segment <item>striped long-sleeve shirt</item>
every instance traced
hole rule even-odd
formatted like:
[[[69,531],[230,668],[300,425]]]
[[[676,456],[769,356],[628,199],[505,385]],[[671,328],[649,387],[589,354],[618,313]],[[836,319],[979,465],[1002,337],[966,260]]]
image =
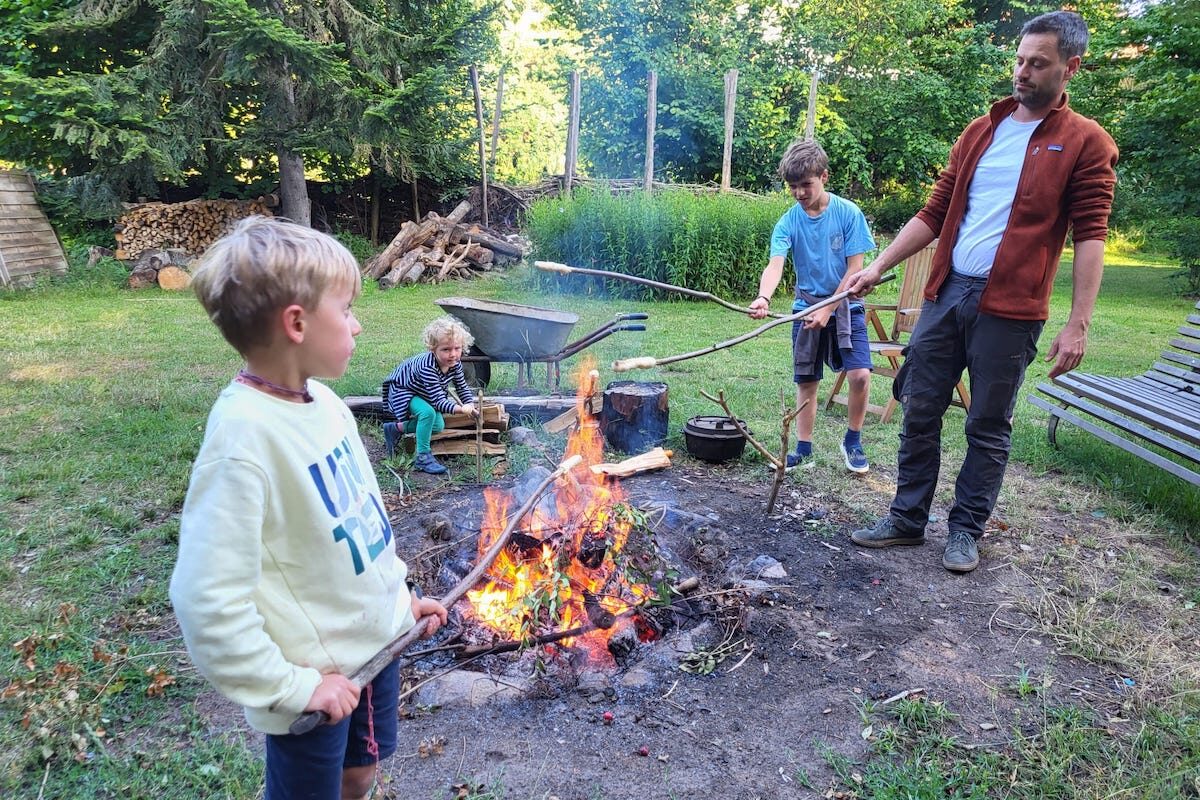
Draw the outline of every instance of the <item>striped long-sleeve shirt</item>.
[[[462,404],[472,403],[475,397],[467,383],[461,364],[456,364],[446,373],[440,372],[433,352],[427,352],[403,361],[385,380],[382,387],[382,397],[384,402],[400,422],[407,420],[410,401],[417,395],[422,398],[443,415],[453,413],[458,404],[447,392],[452,381]]]

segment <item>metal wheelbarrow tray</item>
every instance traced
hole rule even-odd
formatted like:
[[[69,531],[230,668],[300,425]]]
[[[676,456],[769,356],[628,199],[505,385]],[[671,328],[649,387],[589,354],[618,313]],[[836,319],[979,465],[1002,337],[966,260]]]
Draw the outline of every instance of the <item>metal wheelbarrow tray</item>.
[[[558,363],[613,333],[620,331],[645,331],[645,325],[622,325],[626,321],[648,319],[645,313],[620,314],[596,330],[573,342],[566,342],[579,317],[576,313],[518,304],[458,297],[435,299],[435,304],[467,326],[475,341],[473,351],[463,357],[463,362],[513,362],[524,365],[534,362],[546,362],[548,366],[547,382],[557,387],[560,379]],[[518,384],[524,383],[524,370],[518,369]]]

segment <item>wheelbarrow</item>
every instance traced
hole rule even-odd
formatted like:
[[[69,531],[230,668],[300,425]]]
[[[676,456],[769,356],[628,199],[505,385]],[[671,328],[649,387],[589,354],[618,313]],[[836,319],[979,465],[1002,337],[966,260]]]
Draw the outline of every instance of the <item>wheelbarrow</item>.
[[[474,368],[476,381],[485,387],[489,381],[492,362],[517,363],[517,387],[522,388],[532,383],[532,363],[547,363],[547,389],[558,390],[561,381],[560,362],[614,333],[621,331],[645,331],[645,325],[624,323],[649,318],[645,313],[620,314],[590,333],[570,343],[566,342],[579,317],[575,313],[524,305],[459,297],[436,299],[435,304],[467,326],[475,341],[469,353],[462,356],[463,363]]]

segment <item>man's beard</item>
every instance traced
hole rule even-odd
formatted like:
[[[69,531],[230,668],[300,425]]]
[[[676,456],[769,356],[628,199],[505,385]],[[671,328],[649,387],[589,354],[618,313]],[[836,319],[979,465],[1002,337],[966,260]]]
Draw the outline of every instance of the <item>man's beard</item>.
[[[1054,90],[1042,87],[1018,89],[1014,83],[1012,96],[1022,105],[1030,109],[1038,109],[1047,108],[1057,100],[1061,94],[1061,90]]]

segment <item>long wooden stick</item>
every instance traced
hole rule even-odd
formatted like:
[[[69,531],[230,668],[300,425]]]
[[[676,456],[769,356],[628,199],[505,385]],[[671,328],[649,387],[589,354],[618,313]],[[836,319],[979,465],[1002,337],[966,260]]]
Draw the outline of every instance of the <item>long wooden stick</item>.
[[[572,267],[561,263],[545,261],[534,261],[535,266],[544,271],[566,274],[577,274],[616,279],[660,289],[714,302],[726,308],[743,313],[750,313],[750,308],[736,305],[710,293],[664,283],[637,276],[601,270]],[[770,317],[781,318],[786,315],[767,313]]]
[[[614,361],[611,368],[617,373],[637,369],[645,369],[706,355],[739,344],[756,337],[776,326],[805,319],[816,311],[842,302],[852,296],[849,291],[842,291],[820,301],[799,312],[773,320],[745,334],[696,351],[662,358],[644,356]],[[880,283],[894,279],[894,273],[890,273],[882,278]]]
[[[483,483],[483,407],[484,397],[481,390],[476,400],[475,431],[476,453],[477,482]]]
[[[507,544],[518,524],[534,506],[549,486],[557,479],[567,474],[582,462],[582,457],[577,455],[565,460],[535,488],[526,501],[510,518],[505,528],[472,570],[441,599],[441,604],[448,609],[466,594],[481,578]],[[387,644],[372,658],[348,677],[361,688],[369,683],[404,650],[424,635],[426,624],[419,623]],[[321,711],[303,713],[289,726],[289,732],[296,735],[305,733],[328,720],[328,715]]]

